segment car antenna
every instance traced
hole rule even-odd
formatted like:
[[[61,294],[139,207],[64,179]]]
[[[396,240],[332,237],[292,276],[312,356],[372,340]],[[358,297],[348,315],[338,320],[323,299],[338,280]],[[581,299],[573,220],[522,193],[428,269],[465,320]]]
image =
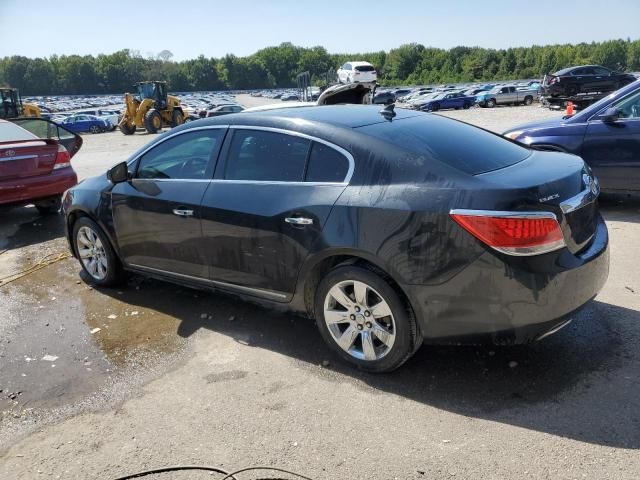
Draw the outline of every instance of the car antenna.
[[[392,103],[388,105],[387,105],[378,112],[387,120],[392,121],[392,120],[396,115],[395,110],[394,112],[395,105],[396,104]]]

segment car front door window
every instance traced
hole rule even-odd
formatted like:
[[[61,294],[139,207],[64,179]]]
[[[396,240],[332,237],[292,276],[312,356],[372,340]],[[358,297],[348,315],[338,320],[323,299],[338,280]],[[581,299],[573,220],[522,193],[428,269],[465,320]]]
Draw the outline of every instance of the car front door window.
[[[212,153],[216,148],[222,134],[220,129],[214,130],[199,130],[178,135],[159,144],[143,155],[139,162],[136,177],[140,179],[204,179],[211,178],[213,172]]]
[[[640,119],[640,92],[639,92],[614,104],[613,107],[618,109],[619,113],[619,118],[628,119]]]

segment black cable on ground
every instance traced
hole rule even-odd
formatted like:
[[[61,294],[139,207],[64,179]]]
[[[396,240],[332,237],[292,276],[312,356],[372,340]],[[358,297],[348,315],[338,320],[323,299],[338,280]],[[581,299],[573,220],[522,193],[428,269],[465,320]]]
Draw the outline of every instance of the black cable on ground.
[[[283,469],[275,467],[261,466],[251,466],[230,473],[225,477],[221,480],[226,480],[235,479],[235,475],[243,472],[260,470],[265,471],[271,471],[283,473],[294,476],[301,479],[306,480],[312,480],[312,479],[303,475]]]
[[[215,472],[226,476],[221,480],[237,480],[235,476],[236,475],[243,472],[260,470],[261,471],[269,471],[283,473],[305,480],[312,480],[312,479],[303,475],[280,468],[267,466],[256,466],[246,467],[230,473],[217,467],[194,465],[186,465],[184,466],[172,466],[156,468],[131,474],[116,478],[113,480],[128,480],[145,476],[169,472],[189,470],[195,470]]]
[[[145,476],[168,472],[190,470],[195,470],[215,472],[224,475],[226,479],[235,478],[226,471],[216,467],[209,466],[189,465],[183,466],[171,466],[152,469],[131,474],[116,478],[115,480],[128,480]]]

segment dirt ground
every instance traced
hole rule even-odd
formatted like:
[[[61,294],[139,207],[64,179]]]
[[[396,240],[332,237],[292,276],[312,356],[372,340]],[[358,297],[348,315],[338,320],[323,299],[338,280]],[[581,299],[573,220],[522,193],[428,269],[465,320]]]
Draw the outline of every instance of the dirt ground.
[[[201,292],[135,276],[121,289],[95,289],[80,274],[79,263],[68,257],[59,216],[40,217],[32,206],[0,212],[0,279],[38,264],[42,267],[0,288],[0,479],[109,479],[149,468],[177,464],[207,464],[230,470],[251,465],[276,466],[293,470],[315,479],[512,479],[638,479],[640,469],[640,258],[636,241],[640,236],[640,200],[604,197],[601,205],[611,236],[611,276],[601,293],[564,330],[534,345],[518,347],[423,347],[404,367],[389,375],[367,375],[339,363],[324,345],[313,322],[246,303],[226,295]],[[72,163],[81,178],[100,173],[150,140],[147,134],[128,136],[116,132],[85,136],[85,145]],[[447,115],[500,132],[521,122],[560,115],[534,106],[442,112]],[[164,474],[154,478],[210,478],[207,473]],[[249,107],[266,101],[242,95],[238,100]],[[248,474],[237,479],[261,478]]]

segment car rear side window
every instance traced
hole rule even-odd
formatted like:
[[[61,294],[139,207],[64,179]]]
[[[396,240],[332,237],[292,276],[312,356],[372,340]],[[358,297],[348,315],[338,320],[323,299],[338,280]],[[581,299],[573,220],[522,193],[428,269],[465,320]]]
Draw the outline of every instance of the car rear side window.
[[[370,125],[359,128],[358,130],[404,149],[423,155],[426,161],[435,160],[467,173],[474,175],[507,167],[523,160],[531,154],[529,150],[503,138],[473,126],[461,122],[445,119],[436,115],[426,114],[415,117]]]
[[[301,137],[279,133],[259,130],[237,129],[233,134],[226,163],[224,178],[231,180],[266,181],[279,181],[298,182],[303,181],[306,161],[309,151],[311,141]]]
[[[212,177],[213,169],[213,154],[217,149],[224,133],[223,129],[206,129],[183,133],[168,139],[155,146],[143,155],[139,162],[137,173],[137,178],[146,179],[206,179]]]
[[[341,153],[335,149],[326,145],[317,142],[313,142],[306,173],[305,181],[310,182],[321,182],[340,183],[345,181],[349,168],[349,160]]]

